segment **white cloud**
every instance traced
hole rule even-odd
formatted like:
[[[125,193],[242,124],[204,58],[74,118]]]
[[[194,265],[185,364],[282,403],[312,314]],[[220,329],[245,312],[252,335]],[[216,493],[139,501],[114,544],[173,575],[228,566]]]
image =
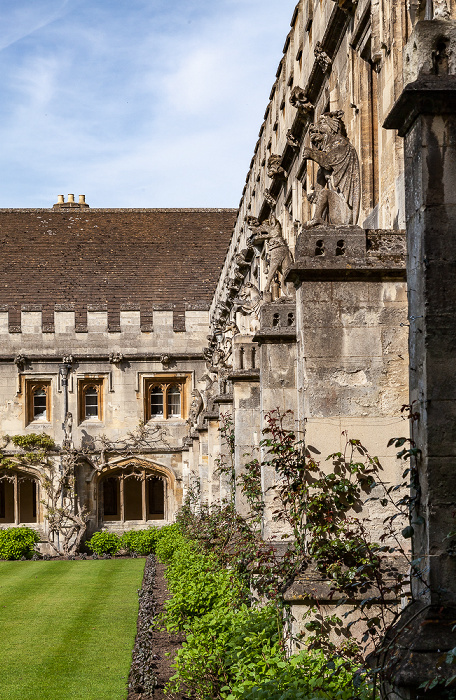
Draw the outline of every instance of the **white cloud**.
[[[92,206],[237,206],[281,51],[295,0],[282,0],[279,8],[274,0],[173,0],[128,0],[80,0],[77,9],[62,9],[62,2],[35,0],[49,20],[31,35],[0,52],[0,90],[5,97],[0,105],[1,171],[8,174],[0,188],[0,206],[50,206],[61,192],[85,193]],[[33,26],[37,16],[33,11],[28,23],[21,17],[22,31]],[[57,22],[48,22],[57,5],[64,16]]]

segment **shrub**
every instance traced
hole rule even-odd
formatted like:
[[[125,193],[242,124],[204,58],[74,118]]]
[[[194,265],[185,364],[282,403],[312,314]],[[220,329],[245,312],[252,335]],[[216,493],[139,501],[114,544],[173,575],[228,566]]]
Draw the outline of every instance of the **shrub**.
[[[150,529],[138,530],[130,530],[125,532],[120,539],[121,539],[121,548],[126,550],[129,552],[135,552],[141,555],[147,555],[155,552],[155,547],[159,537],[159,530],[156,528],[148,528]]]
[[[174,661],[175,672],[167,688],[171,693],[182,692],[199,700],[277,700],[371,700],[372,687],[349,661],[327,658],[322,652],[305,650],[287,659],[283,636],[283,608],[272,601],[261,607],[249,603],[249,592],[233,569],[228,570],[219,563],[215,555],[203,551],[198,543],[187,539],[181,532],[170,528],[157,547],[157,555],[162,550],[161,556],[168,561],[166,575],[172,597],[166,604],[164,623],[170,631],[185,630],[186,638]]]
[[[87,547],[97,555],[110,554],[116,554],[121,547],[121,539],[114,533],[101,531],[94,534],[90,540],[86,542]]]
[[[166,526],[160,529],[157,535],[156,556],[161,563],[169,564],[173,557],[175,551],[184,543],[184,539],[178,526],[174,524],[172,525]]]
[[[23,558],[31,559],[35,551],[35,546],[40,540],[39,534],[33,529],[25,527],[14,527],[0,530],[0,559],[7,560],[17,560]]]

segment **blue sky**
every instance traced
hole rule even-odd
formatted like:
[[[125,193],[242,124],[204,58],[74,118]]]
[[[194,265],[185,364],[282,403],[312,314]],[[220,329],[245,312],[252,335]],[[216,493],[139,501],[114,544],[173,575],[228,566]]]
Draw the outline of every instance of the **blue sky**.
[[[0,168],[1,176],[0,207],[50,207],[60,194],[84,194],[92,207],[237,207],[284,43],[296,0],[1,0],[0,43]]]

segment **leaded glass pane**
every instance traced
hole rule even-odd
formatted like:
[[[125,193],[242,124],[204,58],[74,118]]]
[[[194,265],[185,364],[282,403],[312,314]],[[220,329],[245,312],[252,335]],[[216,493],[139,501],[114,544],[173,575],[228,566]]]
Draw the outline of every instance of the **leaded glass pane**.
[[[150,392],[150,412],[151,416],[163,416],[163,393],[161,387],[154,387]]]
[[[171,417],[180,417],[181,413],[181,392],[179,387],[175,386],[168,389],[168,415]]]
[[[85,419],[98,418],[98,392],[96,387],[88,387],[85,392]]]
[[[46,420],[47,416],[47,397],[45,389],[36,389],[33,394],[33,420]]]

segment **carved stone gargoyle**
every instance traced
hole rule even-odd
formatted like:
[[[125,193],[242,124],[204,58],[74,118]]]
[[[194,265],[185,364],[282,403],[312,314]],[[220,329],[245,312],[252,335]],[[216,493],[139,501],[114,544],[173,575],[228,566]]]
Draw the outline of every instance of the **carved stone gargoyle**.
[[[315,212],[312,220],[307,223],[307,228],[321,224],[346,225],[356,225],[358,220],[360,201],[360,170],[358,157],[355,149],[346,136],[345,127],[342,120],[343,111],[324,113],[317,122],[309,128],[312,147],[303,148],[303,159],[315,161],[320,166],[317,175],[317,180],[313,191],[308,197],[309,201],[315,204]]]
[[[270,263],[264,290],[266,292],[270,292],[272,283],[278,270],[282,267],[282,271],[292,265],[293,261],[292,256],[287,243],[283,237],[282,232],[282,228],[280,223],[272,213],[269,219],[260,223],[257,218],[249,217],[248,224],[253,233],[252,242],[256,244],[266,241]]]
[[[268,189],[264,189],[264,198],[271,208],[275,208],[277,201],[275,198]]]
[[[267,165],[267,173],[269,178],[287,178],[287,173],[281,165],[282,157],[278,155],[271,155],[268,160]]]
[[[295,86],[291,92],[289,100],[291,105],[304,113],[310,113],[314,108],[313,104],[308,100],[305,90],[299,86]]]
[[[248,330],[253,333],[260,329],[260,309],[263,303],[259,289],[252,283],[247,281],[243,286],[239,295],[235,300],[235,310],[241,312],[243,316],[249,317],[249,326]]]
[[[287,132],[286,136],[287,144],[291,146],[294,150],[299,150],[300,148],[300,144],[293,134],[291,129],[290,128]]]
[[[192,399],[189,411],[188,423],[192,427],[196,425],[199,416],[203,408],[203,399],[199,390],[195,389],[191,392]]]
[[[321,42],[317,42],[315,46],[314,53],[317,62],[320,66],[323,72],[326,73],[332,65],[332,59],[328,55],[323,49]]]

